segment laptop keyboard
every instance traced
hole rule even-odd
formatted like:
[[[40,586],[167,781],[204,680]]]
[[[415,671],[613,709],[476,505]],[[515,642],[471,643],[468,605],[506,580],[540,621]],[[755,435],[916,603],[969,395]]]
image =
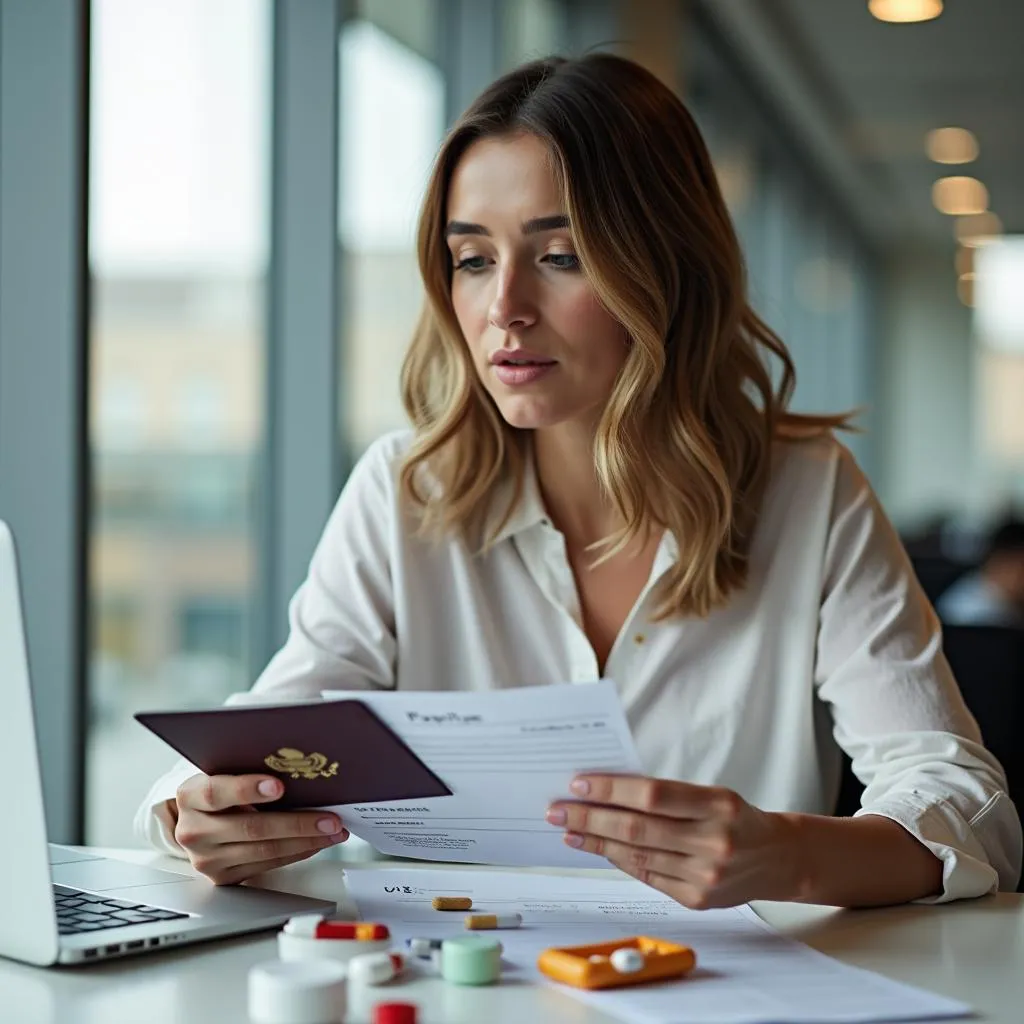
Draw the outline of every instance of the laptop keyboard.
[[[119,899],[106,898],[102,895],[84,892],[65,886],[53,884],[59,934],[66,935],[97,931],[131,925],[186,918],[188,914]]]

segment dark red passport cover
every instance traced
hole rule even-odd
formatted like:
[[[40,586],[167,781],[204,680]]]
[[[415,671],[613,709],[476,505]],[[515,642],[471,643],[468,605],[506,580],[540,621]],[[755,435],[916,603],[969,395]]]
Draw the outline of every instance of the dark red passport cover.
[[[318,807],[337,804],[392,801],[451,795],[451,791],[370,708],[356,699],[273,705],[260,704],[202,710],[136,713],[134,717],[206,774],[269,774],[284,782],[285,794],[273,803],[257,805],[263,809]]]

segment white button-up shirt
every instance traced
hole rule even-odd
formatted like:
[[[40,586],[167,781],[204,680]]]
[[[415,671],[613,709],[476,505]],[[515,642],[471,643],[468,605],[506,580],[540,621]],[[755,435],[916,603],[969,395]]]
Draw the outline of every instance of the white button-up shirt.
[[[729,787],[762,810],[832,813],[841,774],[840,746],[850,754],[856,774],[867,783],[861,811],[895,819],[944,861],[942,901],[1015,887],[1020,872],[1022,829],[1000,766],[984,747],[942,654],[939,623],[920,589],[898,538],[849,452],[832,438],[776,444],[772,475],[751,549],[749,583],[726,604],[709,615],[654,622],[655,584],[678,556],[672,534],[663,537],[650,578],[609,653],[604,674],[616,683],[646,771],[653,776]],[[290,608],[290,636],[251,690],[232,701],[314,699],[325,689],[479,690],[597,680],[598,662],[582,626],[578,596],[563,537],[548,519],[531,467],[522,500],[491,549],[481,555],[456,536],[436,545],[414,537],[412,517],[399,500],[396,469],[412,437],[403,431],[374,442],[350,476]],[[161,804],[194,769],[183,762],[155,784],[136,817],[137,832],[159,847],[180,854]]]

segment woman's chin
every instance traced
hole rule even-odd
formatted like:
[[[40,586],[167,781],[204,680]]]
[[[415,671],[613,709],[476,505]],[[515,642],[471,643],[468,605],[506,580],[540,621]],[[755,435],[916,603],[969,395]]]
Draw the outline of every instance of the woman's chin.
[[[535,430],[553,426],[563,421],[563,417],[552,415],[548,412],[536,409],[523,408],[517,404],[511,405],[499,407],[504,420],[512,427],[525,430]]]

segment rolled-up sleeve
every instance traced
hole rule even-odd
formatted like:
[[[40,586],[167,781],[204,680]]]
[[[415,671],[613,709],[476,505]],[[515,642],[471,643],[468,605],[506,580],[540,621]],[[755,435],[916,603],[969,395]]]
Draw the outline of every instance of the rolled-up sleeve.
[[[319,699],[322,689],[392,688],[395,684],[396,647],[390,557],[391,531],[395,517],[393,462],[401,446],[401,435],[391,435],[376,442],[356,465],[330,517],[311,560],[307,576],[289,604],[289,636],[249,691],[230,696],[227,705]],[[183,759],[153,784],[134,817],[134,832],[141,841],[171,855],[185,855],[174,839],[175,817],[169,803],[180,784],[199,770]]]
[[[966,706],[943,653],[940,624],[917,581],[907,555],[869,485],[847,451],[837,446],[833,504],[825,558],[815,677],[820,698],[831,706],[836,740],[851,758],[854,773],[866,785],[858,815],[878,814],[898,822],[943,861],[943,892],[922,902],[940,902],[1016,888],[1021,869],[1022,833],[1017,811],[1008,795],[1004,770],[983,745],[978,726]]]

